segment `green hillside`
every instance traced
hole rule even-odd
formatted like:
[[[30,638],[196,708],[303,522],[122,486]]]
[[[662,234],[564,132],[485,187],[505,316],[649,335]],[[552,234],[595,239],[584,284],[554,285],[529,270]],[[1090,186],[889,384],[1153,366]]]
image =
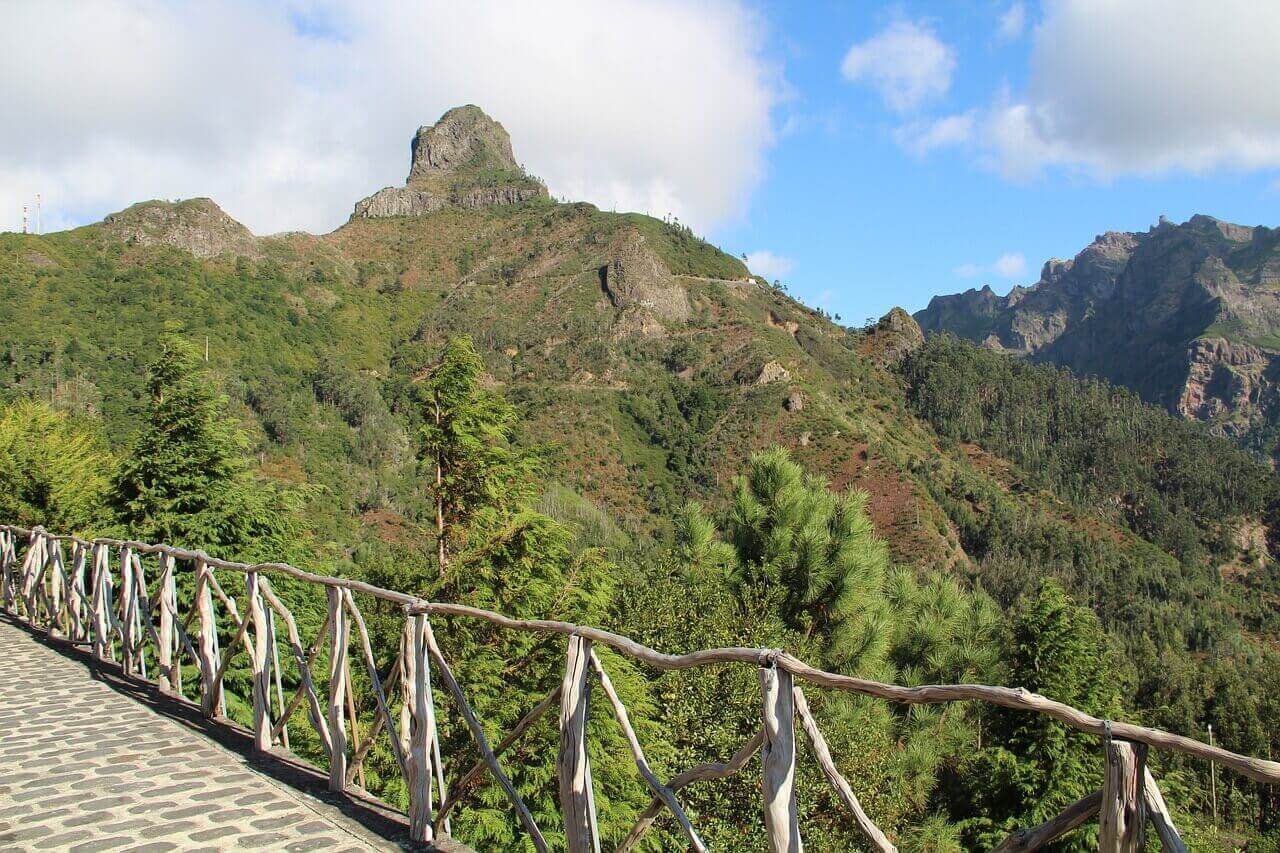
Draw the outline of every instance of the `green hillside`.
[[[451,206],[416,216],[357,217],[330,235],[246,236],[210,202],[146,202],[96,225],[44,236],[0,234],[0,394],[5,402],[43,400],[95,436],[109,473],[156,410],[148,373],[168,332],[187,342],[221,394],[217,415],[245,432],[250,475],[275,489],[292,518],[287,557],[330,570],[465,599],[489,589],[434,581],[435,528],[428,471],[419,460],[423,392],[448,341],[468,334],[483,364],[478,387],[515,407],[510,442],[544,461],[520,512],[539,510],[566,528],[544,527],[522,547],[552,550],[566,578],[592,578],[575,610],[672,651],[710,644],[786,645],[842,669],[907,681],[1030,678],[1017,636],[1049,620],[1102,626],[1086,657],[1111,673],[1115,696],[1083,692],[1075,699],[1194,736],[1211,721],[1228,748],[1264,756],[1280,737],[1270,723],[1280,580],[1268,550],[1277,494],[1274,475],[1228,443],[1107,386],[1008,361],[946,337],[919,343],[919,329],[899,311],[867,329],[846,329],[750,276],[744,266],[677,224],[538,198],[507,205]],[[1017,737],[981,748],[983,731],[1006,731],[978,710],[904,717],[866,702],[820,706],[867,809],[910,848],[949,838],[984,844],[1024,819],[1029,796],[1053,802],[1072,793],[1066,780],[982,800],[972,791],[996,762],[1007,769],[1036,759],[1017,753]],[[634,674],[635,691],[668,697],[637,715],[689,735],[656,761],[682,766],[709,749],[730,752],[753,718],[751,687],[720,676]],[[1272,830],[1276,805],[1254,784],[1227,778],[1226,828],[1246,839]],[[845,579],[815,596],[832,610],[821,617],[794,598],[814,529],[863,550],[828,552],[822,570]],[[855,843],[815,778],[805,777],[808,833],[830,849]],[[741,838],[736,818],[749,791],[731,787],[728,794],[699,793],[696,808],[721,820],[718,839]],[[0,475],[16,483],[24,414],[0,423]],[[532,562],[509,553],[475,565],[485,584],[522,576]],[[1162,768],[1185,791],[1200,790],[1205,767],[1172,763]],[[563,603],[507,590],[477,602],[533,608]],[[465,812],[477,827],[507,820],[494,800]],[[738,724],[711,723],[697,698],[723,700]],[[1187,813],[1193,836],[1209,838],[1206,821]],[[1045,682],[1070,702],[1076,681]],[[1177,806],[1199,815],[1203,804],[1188,795]],[[618,782],[619,804],[637,791]]]

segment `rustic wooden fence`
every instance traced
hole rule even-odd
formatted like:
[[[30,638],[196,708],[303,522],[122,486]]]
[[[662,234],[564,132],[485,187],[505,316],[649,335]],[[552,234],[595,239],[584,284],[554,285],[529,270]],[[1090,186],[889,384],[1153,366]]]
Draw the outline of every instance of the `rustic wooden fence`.
[[[432,601],[348,579],[322,576],[279,563],[242,564],[167,545],[51,534],[42,529],[0,525],[0,603],[6,611],[55,636],[90,647],[96,660],[117,661],[126,675],[155,680],[163,692],[182,698],[181,660],[188,656],[198,672],[200,709],[207,717],[225,717],[224,677],[234,656],[243,650],[252,665],[252,735],[257,750],[289,746],[288,719],[303,704],[328,759],[331,790],[342,791],[355,782],[376,738],[385,733],[409,794],[409,827],[414,840],[428,841],[449,830],[449,813],[488,771],[502,789],[537,851],[549,849],[543,834],[498,759],[552,707],[559,704],[558,784],[566,846],[571,853],[599,851],[586,732],[592,680],[602,689],[653,798],[618,849],[632,851],[664,809],[671,811],[692,850],[707,849],[676,795],[694,781],[722,779],[740,771],[759,752],[764,827],[772,851],[802,851],[795,792],[797,718],[815,760],[873,849],[895,850],[889,838],[874,824],[837,768],[798,682],[910,704],[979,701],[1047,716],[1100,738],[1106,767],[1100,788],[1043,825],[1018,831],[996,849],[1003,851],[1035,851],[1096,817],[1103,851],[1143,851],[1148,826],[1155,830],[1165,851],[1186,850],[1145,761],[1150,746],[1217,762],[1262,783],[1280,783],[1280,763],[1241,755],[1193,739],[1128,723],[1103,720],[1024,689],[978,685],[929,685],[909,688],[818,670],[781,650],[733,647],[670,656],[608,631],[558,621],[517,619],[463,605]],[[655,775],[595,647],[597,643],[658,670],[674,670],[716,663],[735,663],[758,668],[761,702],[761,730],[728,759],[687,769],[665,783]],[[502,741],[492,746],[432,633],[432,615],[472,618],[509,630],[566,636],[563,682],[525,714]],[[480,759],[448,787],[444,774],[432,694],[434,680],[447,691],[474,739]],[[398,657],[386,676],[379,672],[356,592],[402,608],[405,620]],[[327,593],[327,615],[312,642],[305,646],[294,615],[272,588],[270,576],[287,576],[321,586]],[[362,733],[356,725],[348,658],[353,624],[376,706],[374,722]],[[183,615],[176,579],[180,561],[190,565],[194,591]],[[296,664],[298,685],[286,701],[279,660],[286,653]],[[239,605],[219,581],[218,573],[242,575],[244,593]],[[322,646],[327,646],[327,688],[321,693],[312,670]],[[231,628],[229,646],[219,648],[218,603]],[[284,623],[287,650],[281,653],[277,618]],[[157,558],[149,582],[142,557]]]

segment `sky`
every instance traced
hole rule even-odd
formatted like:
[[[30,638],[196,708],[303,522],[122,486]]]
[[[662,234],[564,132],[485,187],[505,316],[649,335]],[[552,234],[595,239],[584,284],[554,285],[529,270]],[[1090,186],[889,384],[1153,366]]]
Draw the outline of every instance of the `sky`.
[[[39,193],[44,231],[91,223],[140,199],[209,196],[256,233],[333,230],[345,221],[357,199],[405,179],[412,133],[458,103],[477,103],[510,130],[518,159],[559,197],[679,219],[808,303],[857,324],[894,306],[922,309],[931,296],[989,284],[998,292],[1035,281],[1046,258],[1072,256],[1104,230],[1146,230],[1163,215],[1178,222],[1200,212],[1248,225],[1280,224],[1280,4],[1240,0],[959,0],[878,4],[736,0],[548,0],[537,3],[428,0],[4,0],[0,16],[0,230],[16,230]]]

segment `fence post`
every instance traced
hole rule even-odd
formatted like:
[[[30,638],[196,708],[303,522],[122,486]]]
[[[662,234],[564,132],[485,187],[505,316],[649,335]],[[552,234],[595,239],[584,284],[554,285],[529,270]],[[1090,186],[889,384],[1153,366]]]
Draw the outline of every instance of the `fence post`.
[[[161,553],[159,557],[160,577],[157,586],[157,596],[159,600],[158,651],[158,684],[162,692],[171,695],[180,694],[179,666],[175,660],[175,630],[173,613],[176,612],[176,587],[174,577],[174,559],[170,554]]]
[[[345,728],[345,689],[347,678],[349,634],[349,620],[342,602],[341,589],[334,586],[327,586],[330,627],[330,669],[328,689],[328,723],[332,746],[329,789],[340,792],[344,790],[347,765],[347,738]]]
[[[1145,848],[1146,809],[1143,795],[1147,749],[1145,744],[1108,739],[1103,740],[1106,763],[1100,819],[1099,850],[1105,853],[1141,853]]]
[[[73,546],[71,568],[68,580],[67,606],[70,614],[70,632],[72,641],[81,642],[86,639],[87,627],[84,623],[83,616],[85,593],[84,579],[85,575],[86,549],[81,543],[75,542]]]
[[[212,585],[209,577],[211,570],[202,558],[196,560],[197,587],[198,591],[196,603],[200,630],[198,653],[200,658],[201,698],[201,711],[207,717],[214,717],[222,713],[224,706],[222,685],[217,681],[217,672],[219,665],[217,630],[213,605]]]
[[[411,726],[407,729],[408,739],[407,761],[409,798],[410,836],[412,840],[430,842],[434,838],[432,787],[432,742],[435,736],[434,706],[431,700],[429,649],[426,636],[426,614],[416,613],[410,616],[408,622],[410,635],[407,645],[407,658],[408,670],[402,673],[406,707],[411,708]]]
[[[8,612],[10,599],[9,572],[9,555],[8,551],[9,539],[9,530],[0,529],[0,608]]]
[[[764,741],[761,752],[762,790],[764,805],[764,821],[771,850],[775,853],[801,853],[803,846],[799,832],[795,786],[796,757],[795,751],[793,676],[770,660],[759,668],[762,702]]]
[[[112,584],[110,576],[109,555],[108,545],[94,543],[94,564],[93,627],[93,654],[98,661],[110,660],[112,651],[111,629],[111,616]]]
[[[137,668],[135,646],[136,641],[134,629],[136,608],[136,598],[135,593],[136,579],[132,570],[133,549],[128,546],[121,546],[119,553],[121,580],[119,591],[119,609],[121,617],[122,637],[122,666],[126,675],[134,675]]]
[[[252,699],[255,748],[261,752],[271,749],[270,686],[271,669],[269,663],[269,629],[259,584],[260,580],[258,572],[247,572],[246,577],[246,592],[249,604],[249,612],[245,617],[251,619],[254,633],[254,641],[252,647]]]
[[[569,853],[599,853],[600,848],[590,767],[586,745],[586,734],[589,711],[591,642],[577,635],[570,635],[568,643],[565,674],[562,685],[560,721],[560,745],[557,766],[561,804],[564,816],[566,843]]]
[[[42,529],[37,528],[32,531],[27,553],[24,559],[22,570],[23,578],[21,588],[21,597],[27,622],[33,626],[38,625],[38,610],[37,595],[40,570],[44,562],[45,540]]]

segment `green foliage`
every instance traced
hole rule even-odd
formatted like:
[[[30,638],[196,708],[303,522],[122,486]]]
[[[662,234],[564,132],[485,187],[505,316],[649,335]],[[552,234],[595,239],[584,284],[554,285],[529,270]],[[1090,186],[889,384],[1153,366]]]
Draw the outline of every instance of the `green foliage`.
[[[958,813],[974,815],[963,823],[971,844],[993,847],[1016,828],[1041,824],[1096,788],[1103,770],[1098,740],[1039,714],[999,711],[992,714],[988,744],[974,756],[952,804]],[[1105,633],[1092,612],[1071,602],[1060,586],[1047,580],[1011,614],[1008,633],[1009,682],[1108,720],[1121,715],[1121,686],[1116,680],[1117,667]],[[1084,850],[1096,848],[1095,827],[1057,845],[1061,850]]]
[[[160,340],[160,355],[148,370],[149,401],[145,424],[127,452],[109,492],[108,502],[120,527],[130,535],[148,541],[172,542],[222,553],[278,554],[289,546],[296,530],[281,493],[254,481],[242,458],[244,439],[221,411],[225,404],[201,369],[196,348],[173,333]]]
[[[762,587],[779,586],[782,590],[782,613],[789,626],[809,637],[816,631],[827,640],[827,657],[843,669],[874,673],[887,647],[885,600],[877,594],[883,586],[888,557],[884,542],[876,537],[865,511],[867,494],[859,492],[836,494],[819,478],[807,476],[781,447],[754,455],[747,473],[734,479],[732,502],[726,516],[727,535],[737,551],[738,563],[734,579],[742,595],[753,594]]]
[[[1229,523],[1241,516],[1271,517],[1280,494],[1280,485],[1265,467],[1226,440],[1210,436],[1200,425],[1169,417],[1162,409],[1141,402],[1135,394],[1099,381],[1080,381],[1064,369],[1030,365],[982,349],[948,335],[931,336],[903,365],[910,406],[944,435],[958,440],[978,442],[989,451],[1014,460],[1042,484],[1078,506],[1113,506],[1116,517],[1138,534],[1188,560],[1199,558],[1205,549],[1218,554],[1230,548]]]
[[[36,401],[25,400],[12,403],[0,410],[0,515],[9,523],[27,526],[42,525],[53,531],[87,533],[99,527],[104,520],[103,503],[107,490],[112,462],[95,424]]]
[[[505,506],[525,502],[532,496],[532,477],[537,468],[537,457],[512,445],[516,420],[515,409],[500,396],[485,389],[481,383],[484,366],[469,337],[457,337],[448,343],[424,390],[422,438],[422,460],[436,474],[432,489],[437,511],[438,557],[441,575],[445,574],[447,554],[467,545],[464,535],[472,521]]]

